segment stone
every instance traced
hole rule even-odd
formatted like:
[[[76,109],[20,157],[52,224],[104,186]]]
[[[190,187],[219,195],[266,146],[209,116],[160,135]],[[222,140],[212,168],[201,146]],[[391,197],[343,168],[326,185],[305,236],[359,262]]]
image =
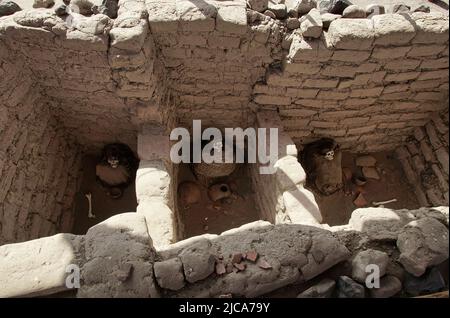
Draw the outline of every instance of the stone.
[[[322,216],[319,208],[314,198],[314,194],[310,191],[302,186],[299,186],[293,189],[283,192],[283,202],[285,209],[287,215],[292,223],[299,224],[317,224],[322,222]]]
[[[153,275],[153,265],[155,257],[155,251],[152,245],[152,241],[148,233],[147,225],[144,217],[134,212],[118,214],[90,228],[84,237],[84,249],[85,261],[80,270],[83,282],[76,297],[101,297],[105,298],[114,297],[158,297],[159,295]],[[124,264],[133,264],[133,270],[129,274],[126,283],[122,283],[123,278],[122,271],[126,272]]]
[[[429,5],[425,4],[421,4],[419,5],[418,5],[411,10],[413,12],[421,12],[430,13],[431,10]]]
[[[365,296],[365,291],[364,287],[347,276],[340,276],[337,281],[337,288],[338,292],[337,294],[338,298],[364,298]]]
[[[340,18],[342,18],[342,16],[337,14],[327,13],[322,13],[321,15],[323,26],[323,28],[328,29],[332,21],[336,20]]]
[[[183,264],[184,273],[186,280],[190,283],[194,283],[204,279],[214,272],[215,268],[215,259],[214,255],[210,252],[211,244],[208,240],[204,239],[200,241],[183,250],[179,255],[179,257]]]
[[[79,260],[77,260],[77,255],[80,251],[82,243],[82,236],[78,236],[70,234],[58,234],[56,235],[20,243],[8,244],[0,246],[0,266],[1,270],[0,281],[0,297],[42,296],[68,290],[66,286],[66,279],[67,275],[66,270],[71,264],[79,266]]]
[[[367,266],[373,264],[378,266],[379,270],[380,277],[384,275],[386,271],[389,260],[389,256],[384,252],[372,249],[368,249],[357,253],[352,262],[352,278],[356,281],[361,283],[365,283],[367,276],[371,273],[371,269],[368,269]]]
[[[242,263],[240,262],[242,261],[244,257],[243,257],[242,253],[237,253],[233,255],[232,258],[231,262],[234,264],[238,263]]]
[[[215,271],[217,275],[222,275],[226,273],[227,273],[226,266],[221,262],[217,262],[219,263],[216,263],[215,267]]]
[[[324,279],[317,284],[309,288],[298,295],[297,298],[328,298],[332,297],[332,295],[335,289],[336,284],[334,280],[328,279]]]
[[[375,35],[373,23],[370,19],[338,19],[333,21],[332,21],[329,27],[328,32],[324,33],[325,37],[325,41],[327,48],[333,47],[338,49],[359,50],[371,50]]]
[[[247,17],[245,7],[231,6],[229,7],[222,7],[218,9],[216,20],[216,26],[217,30],[227,33],[235,34],[239,34],[239,35],[247,33]]]
[[[299,19],[300,25],[300,29],[302,33],[302,35],[306,38],[319,38],[322,32],[323,26],[322,19],[319,10],[314,8],[309,11],[309,13],[303,16]]]
[[[369,289],[371,297],[374,298],[388,298],[394,296],[400,292],[402,288],[402,284],[400,280],[396,277],[394,276],[388,275],[386,276],[381,278],[380,281],[380,287],[378,288],[373,288]]]
[[[346,0],[321,0],[318,5],[321,12],[328,12],[334,14],[338,14],[342,15],[344,10],[349,6],[353,4],[350,1]]]
[[[362,172],[364,176],[365,177],[371,179],[379,180],[380,178],[380,177],[376,168],[374,167],[362,167]]]
[[[14,2],[12,1],[2,1],[4,2],[0,2],[0,17],[14,14],[14,13],[22,10],[20,6]]]
[[[137,53],[141,51],[142,47],[144,46],[144,42],[147,35],[148,29],[148,24],[145,20],[141,20],[143,21],[136,25],[131,27],[123,28],[113,28],[110,32],[111,46],[115,48],[126,50]]]
[[[299,19],[295,18],[288,18],[286,21],[286,25],[288,29],[292,30],[297,29],[301,26],[300,25]]]
[[[397,242],[397,246],[400,252],[399,261],[408,272],[418,277],[425,273],[426,269],[431,266],[436,265],[448,259],[449,251],[448,230],[446,226],[434,218],[426,217],[421,219],[412,221],[406,225],[398,236]]]
[[[268,9],[269,0],[247,0],[247,5],[253,10],[261,13]]]
[[[396,3],[398,4],[394,4],[393,9],[392,8],[393,13],[406,13],[410,12],[411,7],[403,3]]]
[[[51,8],[55,3],[55,1],[53,0],[34,0],[33,7],[34,8]]]
[[[73,12],[78,13],[84,15],[91,15],[93,12],[93,8],[97,3],[94,2],[94,0],[71,0],[70,4],[69,6],[72,11]]]
[[[384,14],[386,13],[386,10],[384,6],[383,5],[375,4],[368,4],[365,9],[366,15],[367,17],[371,17],[375,15]]]
[[[276,19],[276,17],[275,13],[270,10],[265,10],[264,13],[264,15],[270,17],[272,19]]]
[[[364,167],[374,167],[376,164],[377,160],[373,156],[367,155],[363,155],[365,156],[358,156],[356,159],[355,163],[357,166]]]
[[[67,5],[63,4],[59,4],[61,5],[56,6],[54,10],[56,15],[62,17],[60,16],[64,16],[68,14],[67,7]]]
[[[104,0],[98,5],[94,5],[92,8],[93,13],[96,14],[103,14],[109,17],[109,18],[113,19],[117,18],[118,6],[118,1],[114,0]]]
[[[357,5],[350,5],[344,9],[342,16],[344,18],[366,18],[366,12],[364,9]]]
[[[368,204],[367,200],[365,198],[362,193],[359,193],[356,198],[353,202],[355,206],[360,208],[363,207],[367,206]]]
[[[407,16],[399,14],[385,14],[381,15],[377,15],[372,18],[375,34],[375,44],[385,46],[394,45],[400,47],[407,44],[415,37],[416,33],[415,23]]]
[[[173,290],[179,290],[185,286],[183,271],[183,265],[179,258],[173,258],[163,261],[159,262],[155,262],[154,269],[155,277],[159,286],[166,289]]]
[[[303,15],[307,13],[311,11],[309,10],[316,8],[317,6],[317,1],[315,0],[286,0],[285,3],[288,12],[290,16],[296,17],[298,15],[296,14]]]
[[[286,17],[287,13],[286,5],[282,3],[277,3],[269,2],[268,9],[274,13],[277,19],[283,19]]]
[[[404,280],[403,286],[405,291],[410,295],[415,296],[437,292],[444,290],[446,287],[445,281],[437,267],[434,267],[427,270],[426,273],[419,277],[406,273]]]

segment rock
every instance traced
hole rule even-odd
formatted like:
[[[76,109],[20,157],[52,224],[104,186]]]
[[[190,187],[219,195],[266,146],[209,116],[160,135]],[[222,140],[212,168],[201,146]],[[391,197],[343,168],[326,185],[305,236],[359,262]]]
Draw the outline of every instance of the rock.
[[[321,15],[323,26],[324,28],[328,29],[329,25],[330,27],[331,22],[337,19],[342,18],[342,16],[337,14],[327,13],[322,13]]]
[[[295,18],[288,18],[286,21],[286,25],[288,29],[292,30],[296,29],[300,27],[300,24],[299,19]]]
[[[223,32],[242,35],[247,32],[247,17],[245,8],[236,6],[235,7],[229,6],[231,7],[222,7],[218,9],[216,19],[216,29]],[[234,165],[230,165],[231,169]]]
[[[318,9],[311,9],[308,14],[307,14],[303,16],[299,19],[300,25],[300,30],[302,31],[302,35],[307,38],[309,37],[312,38],[319,38],[322,32],[323,26],[323,25],[320,13]]]
[[[378,288],[372,288],[368,290],[370,290],[370,294],[372,298],[388,298],[393,296],[397,294],[401,291],[402,287],[402,283],[401,282],[397,277],[387,275],[389,276],[382,277],[380,280],[380,287]]]
[[[98,35],[107,34],[112,27],[112,23],[113,23],[111,19],[105,15],[101,14],[97,14],[90,17],[84,17],[80,15],[73,19],[73,27],[78,30],[86,34],[94,35]]]
[[[356,207],[363,207],[367,206],[368,202],[367,201],[363,195],[362,193],[359,193],[355,200],[353,202]]]
[[[425,4],[421,4],[419,5],[415,7],[414,6],[412,10],[410,11],[414,12],[421,12],[430,13],[431,10],[429,5]]]
[[[96,5],[92,6],[92,12],[95,14],[103,14],[107,16],[112,19],[113,19],[117,18],[118,6],[118,1],[116,0],[104,0],[100,5]]]
[[[247,0],[247,4],[252,10],[263,13],[268,7],[269,0]]]
[[[226,273],[227,271],[225,266],[222,262],[218,262],[215,267],[215,271],[217,275],[222,275]]]
[[[51,8],[55,3],[55,1],[53,0],[34,0],[33,7],[34,8]]]
[[[3,2],[0,2],[0,17],[14,14],[14,13],[22,10],[19,5],[12,1],[7,1]]]
[[[0,267],[1,271],[0,280],[0,298],[31,296],[39,296],[53,294],[57,292],[69,290],[66,285],[67,270],[70,265],[79,265],[80,260],[76,258],[79,255],[82,244],[83,236],[78,236],[70,234],[58,234],[53,236],[37,239],[20,243],[8,244],[0,246]],[[74,273],[73,268],[70,272]]]
[[[290,16],[296,16],[296,14],[303,15],[307,13],[312,9],[316,8],[317,6],[317,1],[315,0],[286,0],[285,2],[287,9],[288,12]]]
[[[194,204],[198,203],[201,199],[201,190],[198,184],[194,182],[190,181],[186,181],[181,183],[178,187],[178,194],[180,202],[183,206],[188,205]]]
[[[265,15],[273,19],[276,19],[276,17],[275,13],[270,10],[266,10],[264,11],[264,15]]]
[[[436,265],[448,259],[449,253],[448,229],[441,223],[435,219],[430,217],[426,217],[418,220],[412,221],[406,225],[398,236],[397,242],[397,246],[400,252],[399,261],[408,272],[418,277],[422,275],[429,266]]]
[[[334,280],[328,279],[324,279],[317,284],[309,288],[298,295],[297,298],[330,298],[332,295],[334,291],[336,284]]]
[[[67,10],[67,6],[65,4],[61,4],[57,6],[56,6],[54,10],[56,15],[62,17],[60,16],[64,16],[68,14]]]
[[[160,262],[155,262],[154,267],[154,271],[157,282],[160,287],[171,290],[178,290],[184,287],[185,283],[183,273],[183,265],[179,258],[173,258]]]
[[[356,162],[355,162],[357,166],[366,167],[374,167],[376,164],[377,160],[372,156],[368,155],[363,155],[365,156],[360,156],[356,158]]]
[[[366,13],[364,9],[357,5],[350,5],[344,9],[343,14],[342,13],[343,18],[366,18]]]
[[[277,19],[283,19],[286,17],[287,13],[286,5],[281,3],[278,4],[276,3],[269,2],[268,9],[274,13]]]
[[[380,177],[376,168],[372,167],[362,167],[362,172],[365,178],[368,178],[378,180],[380,179]]]
[[[118,270],[114,273],[116,277],[119,281],[124,282],[129,278],[131,274],[133,269],[133,265],[130,263],[126,263],[122,265],[119,270]]]
[[[413,296],[437,292],[444,290],[446,287],[445,281],[440,272],[436,267],[432,267],[434,268],[429,269],[425,274],[419,277],[416,277],[407,273],[406,272],[404,283],[404,290],[409,294]]]
[[[340,276],[337,281],[338,297],[339,298],[364,298],[365,296],[365,291],[364,286],[361,285],[350,278],[346,276]]]
[[[153,269],[155,252],[147,228],[145,217],[134,212],[118,214],[90,228],[84,237],[84,252],[86,260],[80,270],[83,281],[76,297],[101,297],[105,298],[114,297],[158,297],[159,293],[154,280]],[[123,266],[128,263],[132,264],[133,268],[125,284],[121,281],[125,275],[119,271],[125,271]]]
[[[188,282],[193,283],[204,279],[214,272],[215,268],[215,259],[214,255],[210,251],[211,243],[207,240],[202,240],[198,242],[183,250],[179,255],[183,265],[185,277]]]
[[[322,0],[320,1],[319,2],[319,8],[321,12],[326,12],[334,14],[338,14],[342,15],[344,10],[349,6],[353,4],[350,1],[346,0]]]
[[[406,13],[410,12],[411,7],[407,5],[402,3],[398,3],[393,6],[393,13]]]
[[[383,5],[375,4],[370,4],[365,7],[366,16],[368,17],[375,16],[373,15],[385,14],[386,12],[385,8]]]
[[[71,0],[69,7],[73,12],[78,13],[84,15],[91,15],[93,12],[93,7],[96,3],[92,0]]]
[[[386,269],[389,261],[389,256],[384,252],[372,249],[367,249],[367,250],[359,252],[352,261],[352,278],[357,281],[361,283],[365,283],[367,277],[371,272],[370,270],[366,271],[367,266],[373,264],[378,266],[379,270],[380,277],[386,273]]]

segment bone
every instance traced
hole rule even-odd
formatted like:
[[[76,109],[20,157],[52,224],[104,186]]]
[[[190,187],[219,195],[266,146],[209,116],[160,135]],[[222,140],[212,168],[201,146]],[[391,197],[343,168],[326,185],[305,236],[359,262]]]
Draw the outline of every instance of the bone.
[[[375,202],[377,201],[372,202],[372,205],[377,206],[384,206],[386,204],[390,203],[397,202],[397,199],[394,198],[394,199],[383,201]]]
[[[85,194],[85,195],[88,201],[89,205],[88,214],[88,218],[95,219],[96,217],[92,212],[92,194],[90,193],[89,193]]]

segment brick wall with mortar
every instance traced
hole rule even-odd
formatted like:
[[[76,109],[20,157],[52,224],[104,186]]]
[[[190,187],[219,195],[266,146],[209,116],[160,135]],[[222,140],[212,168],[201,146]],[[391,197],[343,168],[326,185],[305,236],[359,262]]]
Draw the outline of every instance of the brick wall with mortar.
[[[78,147],[74,141],[67,137],[66,131],[61,127],[40,95],[36,86],[32,83],[30,69],[21,67],[24,61],[16,57],[12,59],[0,45],[0,76],[3,80],[0,85],[0,244],[29,240],[54,234],[60,231],[70,231],[73,216],[72,203],[79,179],[81,159]]]
[[[405,174],[409,182],[415,189],[416,194],[419,201],[422,206],[449,205],[449,156],[448,151],[449,143],[448,124],[449,126],[448,108],[446,111],[434,114],[431,121],[424,126],[416,128],[413,135],[409,137],[405,145],[396,150],[397,157],[402,164]]]

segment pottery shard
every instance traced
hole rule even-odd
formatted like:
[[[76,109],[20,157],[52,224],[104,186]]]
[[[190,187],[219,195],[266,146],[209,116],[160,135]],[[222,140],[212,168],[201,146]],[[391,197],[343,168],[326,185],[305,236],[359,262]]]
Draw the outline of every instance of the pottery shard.
[[[265,269],[271,269],[272,267],[266,260],[262,259],[260,261],[259,259],[258,265],[260,268]]]
[[[448,230],[445,225],[433,218],[426,217],[418,220],[412,221],[406,225],[398,236],[397,242],[397,246],[400,252],[399,261],[408,272],[416,276],[420,276],[425,273],[426,269],[431,266],[439,264],[448,259],[449,253],[449,239]]]
[[[253,251],[248,251],[246,254],[246,259],[252,262],[256,262],[257,258],[258,258],[258,254],[257,252],[252,250]]]
[[[353,202],[355,206],[359,207],[363,207],[367,205],[368,203],[366,199],[365,198],[362,193],[359,193],[357,197]]]
[[[373,167],[375,166],[377,161],[374,157],[369,155],[364,155],[366,156],[360,156],[356,158],[356,164],[357,166],[366,167]]]
[[[185,277],[188,282],[193,283],[204,279],[214,272],[215,268],[215,259],[214,255],[210,252],[211,243],[206,240],[197,243],[183,250],[179,255],[180,258],[183,264],[183,266]]]
[[[243,258],[243,257],[242,253],[237,253],[233,255],[232,258],[232,263],[235,264],[241,263],[241,262]]]
[[[380,177],[376,168],[372,167],[362,167],[362,172],[364,176],[364,177],[372,179],[379,180],[380,178]]]
[[[239,271],[244,271],[246,269],[246,265],[242,263],[237,263],[233,264],[235,268]]]

